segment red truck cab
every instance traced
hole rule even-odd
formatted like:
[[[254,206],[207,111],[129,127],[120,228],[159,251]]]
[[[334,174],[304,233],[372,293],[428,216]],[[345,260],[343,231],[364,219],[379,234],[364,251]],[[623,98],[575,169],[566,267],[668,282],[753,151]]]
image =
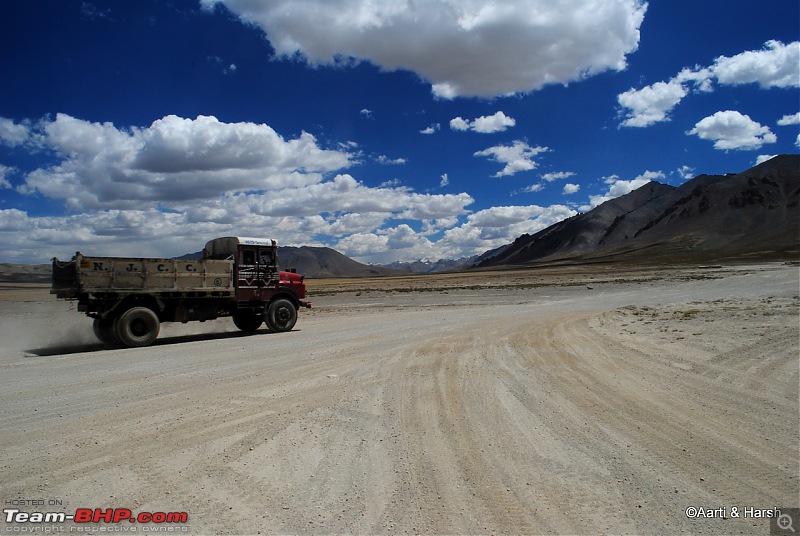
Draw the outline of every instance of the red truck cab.
[[[306,300],[306,289],[303,276],[297,274],[292,271],[279,271],[277,261],[277,241],[273,239],[240,237],[223,237],[208,241],[203,252],[204,258],[217,259],[229,259],[234,261],[234,278],[238,301],[242,304],[271,301],[277,294],[285,294],[298,307],[311,307],[311,303]]]

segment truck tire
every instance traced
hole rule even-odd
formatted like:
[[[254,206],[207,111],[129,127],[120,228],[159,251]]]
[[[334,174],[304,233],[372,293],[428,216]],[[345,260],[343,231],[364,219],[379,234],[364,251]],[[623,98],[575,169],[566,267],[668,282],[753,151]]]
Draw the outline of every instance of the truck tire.
[[[117,337],[122,345],[130,347],[140,347],[147,346],[153,343],[158,335],[160,327],[157,315],[150,309],[146,307],[133,307],[120,315],[115,322],[115,332]]]
[[[263,316],[250,313],[243,313],[235,313],[233,316],[233,322],[237,328],[246,333],[253,333],[263,324]]]
[[[109,319],[95,318],[93,324],[93,331],[97,338],[102,342],[108,345],[118,345],[119,343],[114,328],[114,323],[113,319]]]
[[[297,318],[297,311],[292,302],[285,298],[281,298],[272,302],[269,306],[267,313],[267,324],[272,331],[281,332],[290,331],[295,325]]]

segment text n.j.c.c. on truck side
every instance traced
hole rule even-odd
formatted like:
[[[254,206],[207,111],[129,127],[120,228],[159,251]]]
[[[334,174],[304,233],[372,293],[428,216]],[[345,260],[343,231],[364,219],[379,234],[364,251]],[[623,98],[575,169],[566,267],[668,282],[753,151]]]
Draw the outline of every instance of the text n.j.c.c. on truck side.
[[[271,331],[289,331],[295,326],[298,308],[312,306],[306,299],[306,288],[302,276],[292,272],[278,271],[277,241],[263,238],[223,237],[207,242],[200,260],[144,258],[96,257],[82,255],[79,251],[68,263],[53,259],[52,287],[51,293],[62,299],[78,301],[78,310],[94,319],[94,332],[100,340],[108,344],[133,347],[150,345],[157,338],[161,322],[181,322],[214,320],[219,317],[230,316],[237,327],[248,334],[254,332],[265,322]]]

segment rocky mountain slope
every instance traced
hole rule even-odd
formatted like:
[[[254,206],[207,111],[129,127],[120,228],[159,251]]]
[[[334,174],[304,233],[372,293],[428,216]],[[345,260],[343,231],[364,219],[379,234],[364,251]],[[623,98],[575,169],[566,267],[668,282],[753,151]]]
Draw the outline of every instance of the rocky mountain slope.
[[[523,235],[502,252],[479,263],[482,267],[558,261],[620,260],[653,261],[682,261],[737,260],[768,258],[800,258],[800,155],[781,155],[741,173],[722,176],[701,175],[677,187],[651,182],[624,196],[608,201],[588,212],[565,220],[532,235]]]
[[[340,277],[370,277],[392,275],[396,275],[404,272],[381,266],[367,265],[358,262],[328,247],[315,247],[305,246],[301,247],[279,246],[278,255],[281,269],[294,269],[299,273],[311,278]]]

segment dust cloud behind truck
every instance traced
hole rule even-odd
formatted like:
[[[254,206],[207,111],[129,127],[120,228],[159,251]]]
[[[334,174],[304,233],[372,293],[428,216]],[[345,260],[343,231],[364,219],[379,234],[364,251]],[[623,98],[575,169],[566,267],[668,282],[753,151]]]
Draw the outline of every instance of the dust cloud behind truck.
[[[109,345],[134,347],[151,345],[157,337],[162,322],[206,321],[229,315],[237,327],[247,333],[254,333],[264,322],[272,332],[290,331],[296,324],[298,308],[312,306],[306,299],[306,288],[302,276],[292,272],[278,270],[277,240],[261,238],[223,237],[207,242],[200,260],[145,258],[95,257],[76,253],[70,261],[53,260],[52,284],[51,293],[61,299],[78,301],[78,311],[94,319],[94,332],[100,340]]]

